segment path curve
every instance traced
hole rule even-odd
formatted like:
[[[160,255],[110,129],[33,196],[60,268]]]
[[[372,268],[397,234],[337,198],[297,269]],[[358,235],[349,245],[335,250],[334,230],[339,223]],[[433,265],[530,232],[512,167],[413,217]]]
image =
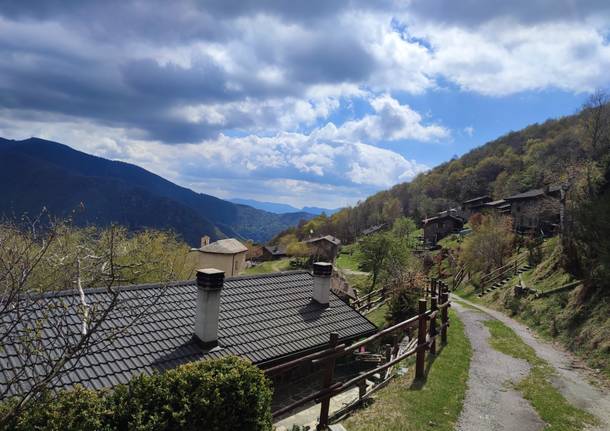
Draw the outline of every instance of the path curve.
[[[537,338],[529,328],[500,312],[468,301],[452,294],[455,299],[479,309],[491,318],[495,318],[510,328],[527,344],[533,348],[538,356],[546,361],[555,368],[558,376],[552,383],[570,403],[596,416],[601,422],[601,426],[590,429],[597,431],[610,430],[610,392],[596,387],[587,382],[592,377],[583,364],[570,353],[552,344]],[[468,320],[468,313],[466,308],[454,303],[456,311],[460,314],[460,318]],[[574,368],[574,364],[580,364],[578,368]],[[468,326],[465,320],[465,325],[468,333]],[[470,314],[477,314],[473,309]]]

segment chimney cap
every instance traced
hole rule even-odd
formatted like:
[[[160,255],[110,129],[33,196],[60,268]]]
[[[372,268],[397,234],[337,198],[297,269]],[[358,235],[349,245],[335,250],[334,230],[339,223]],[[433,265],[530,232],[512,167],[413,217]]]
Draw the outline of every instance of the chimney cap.
[[[196,278],[198,286],[205,289],[218,290],[222,289],[225,275],[224,271],[213,268],[205,268],[197,270]]]
[[[313,276],[329,277],[331,276],[333,268],[332,264],[327,262],[315,262],[313,265]]]

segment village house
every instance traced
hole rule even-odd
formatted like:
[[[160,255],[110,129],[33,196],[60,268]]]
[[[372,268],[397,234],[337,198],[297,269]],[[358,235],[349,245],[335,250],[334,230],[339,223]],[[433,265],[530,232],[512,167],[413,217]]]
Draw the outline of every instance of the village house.
[[[277,260],[283,258],[287,256],[285,247],[278,245],[269,245],[262,247],[262,252],[259,260],[264,261]]]
[[[214,269],[198,270],[196,280],[160,284],[117,287],[118,301],[99,330],[99,338],[112,336],[108,343],[96,344],[76,362],[70,360],[64,367],[65,373],[50,382],[52,388],[69,388],[79,385],[93,389],[109,388],[127,382],[138,375],[164,371],[189,362],[232,355],[247,358],[263,369],[327,348],[330,333],[337,332],[340,343],[348,343],[377,332],[376,326],[340,299],[331,290],[332,265],[328,263],[314,263],[313,273],[305,271],[292,271],[260,275],[225,278],[222,271]],[[0,393],[7,397],[28,391],[35,377],[46,370],[28,363],[28,356],[20,353],[27,347],[19,345],[25,338],[15,337],[0,350]],[[79,332],[81,328],[81,297],[77,291],[41,295],[32,299],[38,302],[41,310],[65,310],[70,317],[68,330]],[[57,334],[53,319],[64,319],[63,313],[53,312],[47,317],[40,329],[41,345],[52,345]],[[105,308],[112,298],[105,289],[84,289],[84,295],[91,307]],[[24,328],[36,326],[40,315],[32,313],[18,318]],[[141,316],[126,329],[125,309]],[[29,377],[7,388],[7,383],[24,374]],[[311,368],[305,372],[317,372]]]
[[[510,215],[510,202],[508,202],[504,199],[500,199],[485,203],[484,211],[494,214],[505,215]]]
[[[200,268],[216,268],[221,270],[228,276],[236,276],[242,273],[246,267],[246,255],[248,251],[247,247],[237,240],[232,238],[219,240],[210,244],[208,236],[203,236],[201,242],[201,247],[190,249],[196,261],[196,266]]]
[[[504,200],[510,204],[511,215],[514,227],[519,232],[526,232],[541,231],[545,233],[551,233],[557,230],[560,224],[561,203],[564,193],[561,185],[553,185],[543,188],[530,190],[504,198]]]
[[[493,201],[490,196],[485,195],[483,196],[476,197],[463,202],[461,208],[461,215],[466,221],[473,215],[480,212],[486,208],[486,203]]]
[[[425,244],[434,245],[441,239],[452,233],[456,233],[463,228],[464,223],[463,219],[452,214],[451,211],[445,211],[444,214],[429,218],[423,220],[424,240]]]
[[[311,250],[311,256],[314,261],[323,261],[334,262],[338,254],[341,243],[339,239],[331,235],[328,235],[316,238],[305,241],[305,243],[309,245]]]

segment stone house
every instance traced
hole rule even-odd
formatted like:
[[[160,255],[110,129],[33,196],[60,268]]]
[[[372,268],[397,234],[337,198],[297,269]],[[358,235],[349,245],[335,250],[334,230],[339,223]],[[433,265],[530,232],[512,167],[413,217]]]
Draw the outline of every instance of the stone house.
[[[260,258],[258,259],[262,261],[277,260],[287,256],[285,248],[279,245],[268,245],[263,247],[262,248],[262,252]]]
[[[202,238],[201,248],[191,248],[191,252],[196,262],[196,266],[200,268],[216,268],[223,271],[228,276],[236,276],[242,273],[246,267],[246,255],[248,251],[247,247],[237,240],[232,238],[219,240],[209,244],[209,237],[206,236]]]
[[[492,201],[490,196],[485,195],[483,196],[476,197],[463,202],[461,206],[461,215],[466,221],[473,215],[480,212],[486,208],[485,204]]]
[[[338,254],[341,243],[339,239],[331,235],[326,235],[326,236],[315,238],[305,241],[305,243],[309,245],[311,252],[310,251],[311,256],[314,261],[321,261],[334,262]]]
[[[561,185],[554,185],[543,188],[530,190],[504,198],[506,202],[510,203],[510,214],[512,218],[514,228],[519,232],[530,232],[534,231],[539,232],[550,233],[555,231],[559,228],[561,221],[561,205],[564,193]]]
[[[461,218],[451,214],[451,212],[446,212],[438,216],[426,219],[423,220],[424,240],[426,244],[434,245],[441,239],[452,233],[456,233],[463,228],[464,222]]]

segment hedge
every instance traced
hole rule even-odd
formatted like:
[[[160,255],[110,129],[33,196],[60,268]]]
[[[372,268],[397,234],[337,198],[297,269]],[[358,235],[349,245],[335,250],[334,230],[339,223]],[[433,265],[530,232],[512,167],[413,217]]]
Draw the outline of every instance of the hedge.
[[[96,391],[78,387],[53,394],[45,394],[29,406],[7,429],[18,431],[33,430],[102,431],[125,430],[152,431],[171,430],[242,430],[247,431],[272,430],[271,407],[272,392],[268,381],[260,370],[247,361],[234,357],[196,362],[161,373],[136,377],[127,384],[104,391]]]

